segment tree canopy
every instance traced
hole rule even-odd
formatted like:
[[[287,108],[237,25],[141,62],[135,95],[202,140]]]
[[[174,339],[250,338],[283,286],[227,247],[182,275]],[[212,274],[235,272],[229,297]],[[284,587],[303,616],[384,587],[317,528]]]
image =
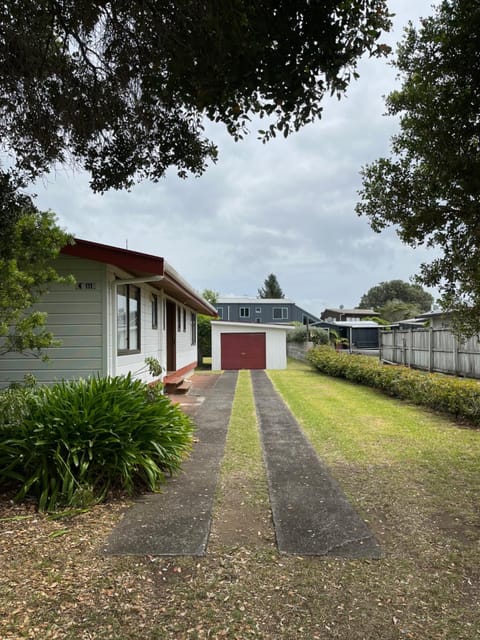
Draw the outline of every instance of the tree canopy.
[[[56,163],[74,162],[90,171],[93,190],[130,187],[138,178],[160,179],[169,167],[175,167],[180,175],[203,173],[207,162],[216,158],[216,148],[204,135],[204,119],[222,123],[237,140],[245,134],[254,115],[267,120],[260,134],[264,141],[280,132],[285,136],[320,117],[324,95],[342,95],[356,72],[357,61],[363,54],[384,55],[389,48],[377,42],[382,31],[391,27],[385,0],[370,0],[279,2],[275,0],[242,0],[193,2],[186,0],[147,2],[143,0],[89,1],[7,0],[0,5],[0,87],[0,141],[20,185],[37,177]]]
[[[370,289],[362,296],[358,307],[364,309],[373,309],[378,312],[388,303],[393,301],[407,305],[414,305],[418,312],[424,312],[430,310],[433,300],[432,295],[417,284],[412,284],[398,279],[379,283]],[[391,318],[384,318],[388,320]]]
[[[431,17],[423,19],[419,30],[410,25],[398,49],[395,64],[400,74],[402,86],[387,97],[388,114],[400,116],[400,132],[392,138],[392,157],[380,159],[363,169],[363,186],[357,212],[368,216],[373,229],[378,232],[390,225],[396,225],[401,240],[414,247],[421,245],[437,248],[441,255],[422,265],[418,278],[419,283],[440,289],[442,308],[454,311],[454,320],[460,333],[471,335],[480,331],[480,14],[480,4],[475,0],[443,0]]]
[[[60,278],[52,266],[52,262],[62,247],[70,241],[70,237],[57,226],[54,215],[50,212],[42,212],[36,209],[28,197],[19,195],[5,176],[0,175],[1,189],[4,195],[0,202],[0,355],[13,351],[40,355],[44,349],[56,344],[54,337],[45,327],[46,315],[30,308],[54,282],[65,282],[64,278]]]
[[[278,282],[276,275],[272,273],[265,279],[264,284],[258,291],[258,298],[279,299],[284,298],[285,296]]]

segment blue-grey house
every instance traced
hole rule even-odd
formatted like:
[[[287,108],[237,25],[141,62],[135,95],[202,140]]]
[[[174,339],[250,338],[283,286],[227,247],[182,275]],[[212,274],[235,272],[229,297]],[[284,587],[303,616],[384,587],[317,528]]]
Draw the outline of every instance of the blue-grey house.
[[[319,321],[317,317],[297,306],[292,300],[285,298],[276,299],[260,298],[238,297],[219,297],[215,306],[216,306],[219,320],[234,322],[259,323],[265,323],[269,324],[276,323],[289,324],[293,322],[299,322],[303,324],[309,324]]]

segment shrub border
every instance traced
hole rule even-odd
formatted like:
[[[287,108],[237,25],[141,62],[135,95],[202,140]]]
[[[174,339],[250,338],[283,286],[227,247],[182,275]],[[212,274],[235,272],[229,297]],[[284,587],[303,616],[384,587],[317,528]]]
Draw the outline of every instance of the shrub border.
[[[475,380],[467,379],[436,373],[429,373],[408,368],[402,365],[387,365],[372,357],[336,351],[330,347],[320,346],[311,349],[307,355],[307,361],[315,367],[319,372],[375,388],[388,395],[409,401],[417,405],[425,406],[467,420],[476,426],[480,426],[480,383]]]

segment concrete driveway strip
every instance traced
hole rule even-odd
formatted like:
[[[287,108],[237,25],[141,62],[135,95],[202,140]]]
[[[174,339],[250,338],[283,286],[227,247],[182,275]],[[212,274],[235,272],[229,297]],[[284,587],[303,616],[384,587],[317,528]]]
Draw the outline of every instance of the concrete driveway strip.
[[[355,558],[378,558],[383,556],[382,550],[364,521],[356,513],[338,484],[331,476],[326,466],[319,458],[290,411],[264,371],[252,371],[252,379],[269,487],[271,506],[279,553],[298,555],[324,555]]]
[[[180,474],[168,480],[162,489],[162,493],[145,495],[128,510],[105,544],[102,553],[114,555],[200,556],[205,554],[211,523],[213,505],[220,464],[222,460],[237,378],[237,372],[224,372],[210,390],[204,402],[197,410],[194,419],[197,428],[195,445],[191,457],[186,461]]]

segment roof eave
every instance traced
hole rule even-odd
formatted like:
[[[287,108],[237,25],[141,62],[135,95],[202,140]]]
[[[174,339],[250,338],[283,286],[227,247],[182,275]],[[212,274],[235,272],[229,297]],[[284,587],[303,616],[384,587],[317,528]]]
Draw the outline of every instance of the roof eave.
[[[217,317],[217,310],[190,286],[162,257],[138,252],[75,238],[75,244],[67,245],[60,250],[62,254],[112,265],[136,276],[142,277],[155,276],[162,276],[161,280],[151,281],[150,285],[159,290],[163,290],[169,295],[198,312],[213,317]]]

